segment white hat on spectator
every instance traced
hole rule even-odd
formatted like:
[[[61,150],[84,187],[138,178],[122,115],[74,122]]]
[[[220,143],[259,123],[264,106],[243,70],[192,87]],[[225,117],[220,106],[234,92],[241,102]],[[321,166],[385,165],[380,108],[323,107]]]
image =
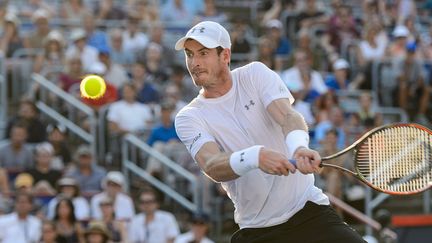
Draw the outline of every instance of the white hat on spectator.
[[[282,29],[283,27],[283,25],[281,21],[277,19],[272,19],[268,21],[267,20],[266,26],[267,28],[271,28]]]
[[[40,19],[44,19],[48,20],[50,17],[50,15],[48,11],[44,9],[40,8],[41,9],[37,9],[33,14],[31,18],[33,22],[35,22]]]
[[[185,42],[189,39],[193,39],[197,41],[207,48],[215,48],[219,46],[230,49],[231,47],[231,42],[229,34],[227,30],[223,26],[218,23],[211,21],[204,21],[197,24],[190,29],[185,36],[178,40],[175,45],[175,49],[178,50],[184,49]]]
[[[340,58],[341,59],[337,59],[333,64],[333,70],[348,69],[350,66],[348,62],[344,59]]]
[[[71,34],[70,36],[71,40],[75,42],[75,41],[80,40],[86,38],[86,33],[84,29],[79,28],[77,29],[72,30]]]
[[[46,142],[42,142],[44,143],[41,143],[37,145],[36,144],[35,150],[38,154],[41,153],[47,153],[51,155],[55,154],[54,153],[54,149],[53,147],[50,143]]]
[[[20,24],[20,21],[18,17],[13,13],[7,13],[4,18],[4,21],[7,22],[13,23],[16,27],[17,26]]]
[[[111,171],[107,173],[107,174],[102,182],[102,187],[105,188],[107,184],[107,182],[112,182],[120,186],[124,189],[125,189],[126,183],[125,184],[125,179],[122,173],[118,171]]]
[[[95,62],[90,66],[88,71],[93,74],[102,75],[104,75],[107,70],[107,68],[105,64],[101,62],[97,61],[99,62]]]
[[[93,153],[92,150],[90,146],[85,144],[81,144],[77,149],[74,154],[74,159],[75,161],[79,161],[80,157],[85,156],[93,157]]]
[[[62,186],[73,186],[78,187],[78,183],[77,182],[74,178],[68,177],[64,177],[59,180],[58,181],[57,183],[59,187]]]
[[[64,39],[62,33],[56,30],[51,30],[53,31],[50,31],[46,37],[46,41],[48,42],[49,41],[56,41],[60,43],[63,43]]]
[[[399,26],[396,26],[392,33],[394,37],[398,38],[399,37],[407,37],[410,33],[410,32],[406,26],[402,25],[397,25]]]

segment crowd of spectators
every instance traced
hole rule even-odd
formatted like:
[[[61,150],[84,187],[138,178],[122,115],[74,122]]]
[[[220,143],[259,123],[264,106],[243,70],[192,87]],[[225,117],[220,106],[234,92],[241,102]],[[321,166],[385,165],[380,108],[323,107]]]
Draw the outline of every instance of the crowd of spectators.
[[[9,80],[16,61],[16,50],[28,49],[37,50],[31,62],[31,71],[43,75],[57,69],[58,75],[46,77],[61,89],[79,99],[97,113],[107,106],[106,119],[109,141],[108,153],[113,155],[114,160],[120,160],[120,138],[126,134],[134,134],[158,151],[198,176],[199,170],[176,135],[173,122],[176,113],[200,92],[193,84],[184,65],[183,57],[174,51],[174,36],[181,34],[199,21],[209,20],[219,22],[230,30],[232,41],[232,69],[254,60],[262,62],[277,73],[297,100],[293,105],[304,117],[310,129],[311,146],[318,149],[323,156],[333,154],[350,144],[366,131],[387,121],[382,107],[399,108],[400,115],[407,114],[408,120],[430,127],[432,118],[431,102],[432,52],[431,3],[427,0],[368,0],[358,1],[282,0],[266,1],[238,0],[230,3],[257,2],[257,19],[251,19],[246,8],[237,12],[215,0],[99,0],[68,0],[64,1],[36,0],[9,1],[0,0],[0,51],[5,56],[6,73],[2,74]],[[129,194],[124,175],[116,170],[109,171],[98,164],[92,149],[86,144],[71,145],[66,126],[43,119],[36,105],[37,96],[28,95],[39,88],[36,84],[29,84],[30,90],[24,93],[10,116],[0,148],[0,212],[0,237],[3,242],[106,242],[110,239],[114,242],[191,242],[195,236],[203,242],[213,242],[206,238],[210,218],[205,214],[196,214],[191,219],[189,232],[179,223],[171,212],[160,210],[158,194],[150,188],[145,188],[135,199]],[[353,180],[334,170],[324,170],[316,179],[324,190],[348,201],[362,200],[362,192]],[[107,93],[99,100],[86,99],[79,96],[79,83],[89,72],[103,76],[107,83]],[[147,161],[139,166],[169,184],[170,175],[156,158],[143,158]],[[334,161],[339,165],[350,165],[350,155]],[[208,191],[219,191],[208,197],[223,196],[216,187]],[[391,70],[385,73],[384,64]]]

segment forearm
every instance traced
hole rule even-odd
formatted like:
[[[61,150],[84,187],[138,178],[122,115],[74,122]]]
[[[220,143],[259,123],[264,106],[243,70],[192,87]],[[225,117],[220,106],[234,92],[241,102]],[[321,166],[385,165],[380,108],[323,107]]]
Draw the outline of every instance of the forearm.
[[[221,153],[216,154],[208,159],[203,169],[206,174],[213,180],[217,182],[220,182],[233,180],[239,177],[240,176],[236,174],[231,167],[230,162],[230,158],[231,154],[221,152]]]
[[[301,130],[308,131],[307,125],[300,113],[290,107],[290,105],[285,102],[281,100],[276,100],[272,104],[268,106],[268,111],[276,121],[281,127],[285,137],[289,132],[296,130]]]

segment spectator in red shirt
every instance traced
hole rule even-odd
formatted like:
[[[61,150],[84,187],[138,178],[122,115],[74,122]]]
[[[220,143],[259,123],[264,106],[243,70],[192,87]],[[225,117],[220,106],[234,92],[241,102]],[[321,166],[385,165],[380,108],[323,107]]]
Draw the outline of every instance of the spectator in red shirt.
[[[105,94],[101,97],[97,99],[84,98],[84,97],[81,98],[83,102],[91,107],[97,111],[103,106],[111,103],[117,101],[118,97],[118,89],[107,80],[105,80],[106,85],[106,89]],[[102,63],[98,62],[100,63],[94,63],[91,68],[91,73],[101,76],[105,76],[104,75],[106,71],[106,66]]]

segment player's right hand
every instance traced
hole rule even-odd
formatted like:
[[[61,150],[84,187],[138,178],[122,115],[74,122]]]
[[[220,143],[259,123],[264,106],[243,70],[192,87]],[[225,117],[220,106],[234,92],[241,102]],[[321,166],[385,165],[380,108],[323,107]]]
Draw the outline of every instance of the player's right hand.
[[[293,173],[296,171],[296,167],[288,161],[288,158],[283,154],[274,150],[268,149],[264,147],[260,149],[259,160],[259,168],[266,173],[274,175],[283,175],[288,176],[289,172]]]

